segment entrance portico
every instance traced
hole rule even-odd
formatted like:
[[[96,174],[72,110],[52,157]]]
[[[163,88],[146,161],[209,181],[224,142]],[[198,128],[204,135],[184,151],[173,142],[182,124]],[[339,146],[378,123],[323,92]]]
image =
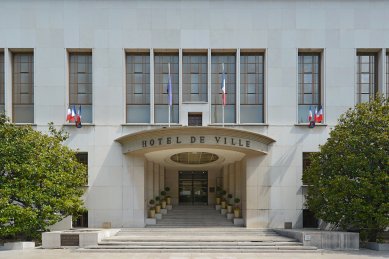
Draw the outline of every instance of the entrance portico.
[[[269,187],[259,181],[260,176],[266,169],[266,165],[262,161],[268,152],[269,145],[275,141],[266,136],[253,132],[230,128],[210,127],[171,127],[137,132],[116,139],[122,146],[122,152],[126,157],[127,169],[134,172],[133,186],[129,186],[134,200],[128,202],[134,205],[129,207],[127,213],[137,216],[136,222],[127,222],[132,226],[144,226],[144,220],[147,216],[147,205],[149,200],[159,196],[164,187],[170,187],[169,194],[172,198],[172,206],[180,204],[180,198],[187,189],[180,188],[179,172],[206,172],[207,178],[207,187],[197,190],[199,195],[205,196],[208,205],[215,205],[216,187],[220,187],[234,197],[240,198],[240,205],[245,225],[250,228],[258,228],[269,227],[268,217]]]

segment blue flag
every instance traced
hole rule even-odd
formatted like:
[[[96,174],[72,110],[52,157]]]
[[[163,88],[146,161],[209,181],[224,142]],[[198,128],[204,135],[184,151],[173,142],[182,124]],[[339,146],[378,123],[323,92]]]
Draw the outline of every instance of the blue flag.
[[[169,69],[168,80],[167,90],[168,96],[168,102],[169,106],[172,106],[172,85],[171,81],[170,68],[170,64],[169,62],[169,66],[168,71]]]

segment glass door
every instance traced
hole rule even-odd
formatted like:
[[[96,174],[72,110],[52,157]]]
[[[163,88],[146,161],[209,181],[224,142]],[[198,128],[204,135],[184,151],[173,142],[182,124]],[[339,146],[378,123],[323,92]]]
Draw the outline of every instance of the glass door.
[[[179,171],[179,204],[203,205],[207,205],[208,201],[208,173],[205,171]]]

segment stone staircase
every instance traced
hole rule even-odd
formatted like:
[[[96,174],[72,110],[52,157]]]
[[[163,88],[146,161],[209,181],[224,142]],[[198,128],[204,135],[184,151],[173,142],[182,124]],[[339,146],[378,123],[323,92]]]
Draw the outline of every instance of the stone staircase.
[[[77,250],[80,252],[96,252],[100,251],[109,252],[182,252],[188,253],[197,252],[206,253],[210,252],[229,253],[248,253],[291,252],[308,252],[317,251],[316,247],[312,247],[302,246],[302,244],[294,239],[281,236],[269,229],[248,229],[234,226],[231,220],[227,220],[224,214],[222,215],[212,207],[204,206],[178,206],[168,212],[168,214],[163,215],[163,219],[158,221],[157,225],[151,225],[144,228],[121,229],[116,235],[102,240],[97,246],[91,246]]]
[[[219,210],[215,210],[214,206],[175,206],[173,209],[168,211],[168,214],[164,214],[161,220],[157,220],[157,225],[147,225],[148,228],[189,228],[205,227],[209,228],[220,227],[234,227],[232,220],[228,220],[225,215],[221,215]]]
[[[223,228],[165,228],[123,229],[114,236],[104,239],[96,246],[92,246],[77,250],[80,252],[96,252],[100,251],[105,252],[180,252],[191,253],[195,252],[208,253],[212,252],[227,253],[259,253],[282,252],[310,252],[317,251],[315,247],[302,246],[302,244],[291,238],[283,237],[278,235],[269,229]]]

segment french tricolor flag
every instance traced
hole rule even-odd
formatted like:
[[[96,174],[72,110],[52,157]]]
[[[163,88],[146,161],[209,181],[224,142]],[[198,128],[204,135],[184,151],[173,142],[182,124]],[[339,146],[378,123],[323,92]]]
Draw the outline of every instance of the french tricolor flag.
[[[222,65],[222,78],[221,82],[222,98],[222,103],[224,107],[226,104],[226,83],[224,67],[224,62]]]
[[[309,109],[308,122],[312,121],[313,116],[311,107],[311,105]]]
[[[67,112],[66,121],[70,122],[75,118],[73,117],[72,116],[72,111],[70,107],[67,109]]]

